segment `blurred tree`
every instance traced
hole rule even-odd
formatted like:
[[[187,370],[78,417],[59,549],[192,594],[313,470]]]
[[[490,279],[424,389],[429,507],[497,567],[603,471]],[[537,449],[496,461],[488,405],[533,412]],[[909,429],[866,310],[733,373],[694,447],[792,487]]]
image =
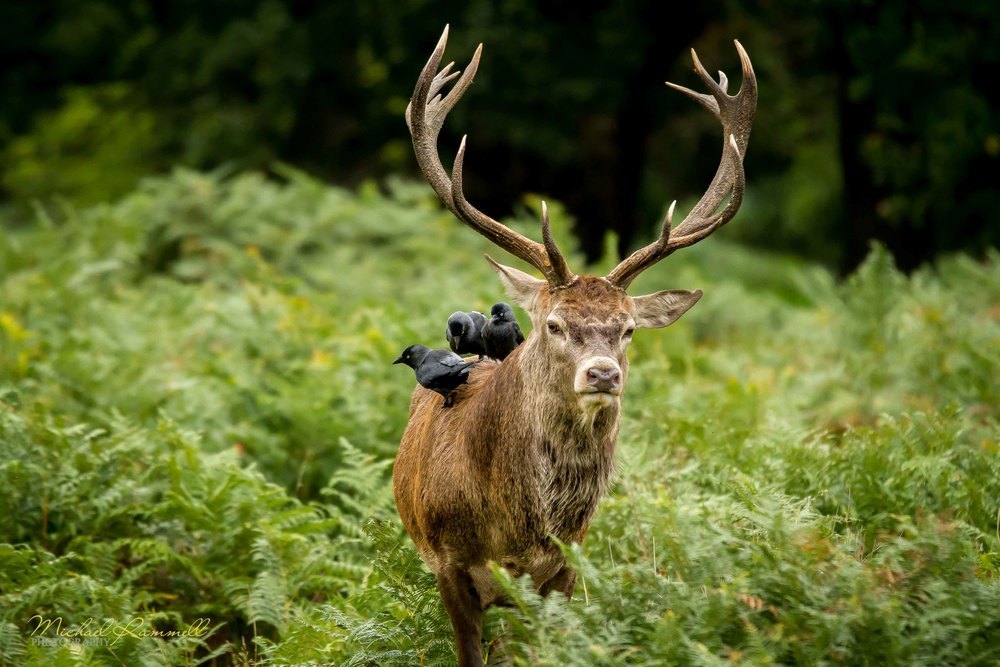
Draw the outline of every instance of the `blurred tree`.
[[[651,1],[473,0],[460,7],[418,0],[353,3],[310,0],[134,0],[55,0],[49,3],[4,3],[0,9],[0,194],[18,200],[56,192],[84,202],[112,197],[131,188],[139,177],[179,163],[195,167],[262,168],[281,158],[348,185],[402,171],[416,172],[402,115],[417,74],[445,23],[454,25],[447,55],[465,63],[480,40],[488,46],[476,82],[442,132],[441,151],[447,163],[462,134],[469,133],[468,188],[472,200],[497,217],[521,205],[526,190],[566,201],[585,255],[596,259],[607,231],[617,232],[621,251],[648,239],[669,199],[682,198],[681,210],[702,192],[718,162],[720,138],[714,118],[661,84],[665,79],[697,87],[685,50],[694,44],[708,67],[728,70],[736,85],[738,62],[730,40],[739,36],[752,55],[761,85],[760,106],[747,162],[751,190],[739,223],[724,231],[725,235],[822,259],[847,271],[858,262],[870,237],[884,240],[907,270],[943,250],[981,248],[999,241],[996,177],[1000,149],[995,92],[984,84],[998,59],[1000,19],[988,0],[966,2],[821,0],[805,5],[787,0],[694,3],[663,22],[660,3]]]
[[[997,125],[998,95],[988,76],[1000,63],[1000,22],[995,3],[985,0],[951,3],[931,1],[893,0],[862,4],[833,0],[822,4],[831,36],[830,59],[837,75],[837,104],[840,120],[839,150],[848,225],[841,269],[852,270],[867,252],[867,239],[876,237],[889,245],[902,269],[910,271],[940,251],[982,247],[1000,241],[1000,190],[996,189],[1000,170],[1000,129]]]

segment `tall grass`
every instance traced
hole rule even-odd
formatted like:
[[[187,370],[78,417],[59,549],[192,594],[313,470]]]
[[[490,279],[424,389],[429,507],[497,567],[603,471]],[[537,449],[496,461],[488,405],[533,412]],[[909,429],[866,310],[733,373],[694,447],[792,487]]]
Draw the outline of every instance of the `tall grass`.
[[[398,182],[347,193],[285,168],[281,184],[258,176],[183,172],[147,182],[117,203],[84,209],[40,205],[34,224],[0,237],[0,664],[254,664],[453,665],[452,635],[431,578],[401,531],[391,499],[390,464],[406,419],[412,376],[388,363],[409,343],[443,344],[443,321],[457,307],[485,309],[502,297],[482,254],[491,248],[435,204],[425,187]],[[500,635],[518,665],[844,664],[983,665],[1000,663],[1000,259],[953,256],[906,277],[877,245],[859,272],[840,284],[823,268],[729,245],[722,234],[644,273],[632,292],[701,287],[707,296],[671,329],[636,334],[619,451],[620,473],[584,545],[565,547],[580,573],[574,600],[539,599],[525,582],[503,578],[514,606],[489,612],[489,637]],[[38,645],[32,616],[62,617],[65,626],[135,617],[160,630],[180,629],[202,617],[211,622],[201,637],[123,638],[112,647]],[[529,198],[516,225],[534,235],[536,200]],[[566,220],[555,210],[556,234],[569,247]]]

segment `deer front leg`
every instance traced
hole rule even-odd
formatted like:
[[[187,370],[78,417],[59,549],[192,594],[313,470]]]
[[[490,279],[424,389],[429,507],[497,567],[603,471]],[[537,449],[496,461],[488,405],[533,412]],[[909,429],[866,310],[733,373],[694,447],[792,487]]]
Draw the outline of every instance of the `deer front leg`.
[[[475,591],[472,580],[467,571],[451,566],[442,565],[437,574],[437,580],[441,596],[456,636],[458,653],[458,667],[483,667],[481,643],[482,635],[482,612],[478,593]]]

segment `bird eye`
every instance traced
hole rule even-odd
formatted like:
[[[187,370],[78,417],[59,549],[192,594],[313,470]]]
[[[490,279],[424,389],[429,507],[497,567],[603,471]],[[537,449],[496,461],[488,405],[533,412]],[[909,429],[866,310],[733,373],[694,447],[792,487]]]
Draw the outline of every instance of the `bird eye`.
[[[554,322],[548,322],[547,326],[550,333],[554,335],[562,334],[562,331],[558,324]]]

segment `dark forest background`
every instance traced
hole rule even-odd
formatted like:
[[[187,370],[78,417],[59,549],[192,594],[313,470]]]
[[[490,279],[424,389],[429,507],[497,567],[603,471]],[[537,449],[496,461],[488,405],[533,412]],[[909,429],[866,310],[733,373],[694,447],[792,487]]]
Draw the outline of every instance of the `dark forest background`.
[[[497,217],[522,206],[524,193],[540,193],[565,202],[586,256],[598,257],[607,230],[616,231],[622,251],[647,240],[671,198],[689,204],[702,194],[721,152],[718,128],[709,114],[662,84],[666,79],[697,88],[687,51],[693,45],[710,71],[724,69],[738,86],[739,66],[732,39],[739,38],[752,57],[762,92],[746,165],[750,185],[742,223],[726,229],[732,239],[800,254],[848,272],[864,257],[869,239],[881,239],[906,271],[942,252],[960,249],[977,254],[1000,240],[998,169],[1000,154],[996,73],[1000,58],[1000,15],[993,0],[855,2],[844,0],[685,3],[681,10],[659,2],[486,1],[441,4],[421,1],[334,2],[257,0],[64,0],[0,3],[0,196],[10,211],[58,196],[80,203],[95,203],[128,192],[140,178],[182,165],[202,169],[271,169],[279,161],[290,162],[330,181],[350,185],[395,174],[417,174],[402,114],[414,81],[446,22],[453,26],[446,59],[465,63],[481,40],[487,44],[476,83],[446,123],[440,146],[447,164],[462,133],[470,134],[467,192],[479,206]]]

